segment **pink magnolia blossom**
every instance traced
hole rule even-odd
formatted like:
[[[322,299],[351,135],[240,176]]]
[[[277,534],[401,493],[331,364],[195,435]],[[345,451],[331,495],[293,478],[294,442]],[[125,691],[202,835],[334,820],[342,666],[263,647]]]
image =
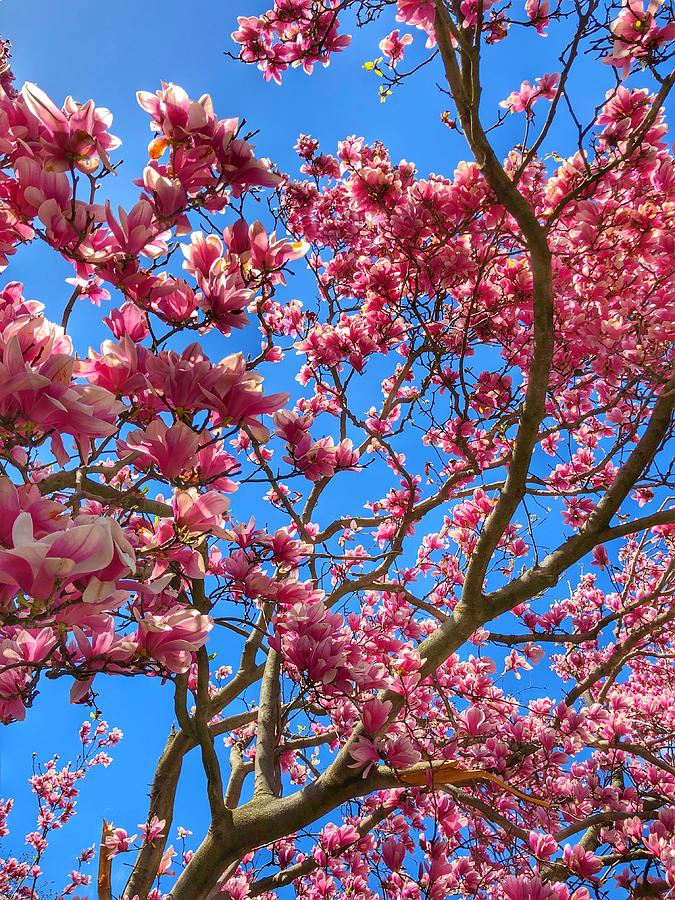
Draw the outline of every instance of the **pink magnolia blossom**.
[[[213,626],[212,619],[192,609],[177,608],[161,616],[146,614],[139,622],[137,637],[139,651],[160,664],[170,671],[179,674],[188,671],[191,661],[191,654],[204,645]]]
[[[162,836],[164,833],[166,825],[166,820],[160,820],[154,815],[148,824],[140,824],[137,826],[145,841],[149,843]]]
[[[350,756],[355,761],[348,767],[361,770],[363,768],[362,777],[366,778],[373,766],[380,764],[380,752],[374,742],[360,734],[352,744],[349,749]]]
[[[642,59],[649,56],[650,52],[675,39],[675,22],[671,21],[664,26],[658,25],[655,17],[664,0],[651,0],[645,12],[643,0],[626,0],[619,16],[610,26],[614,38],[612,52],[603,62],[621,70],[621,75],[623,79],[629,74],[633,61]]]
[[[223,517],[229,506],[229,500],[215,491],[210,491],[204,494],[200,494],[194,489],[189,489],[185,491],[178,491],[174,497],[174,519],[177,526],[190,534],[197,534],[209,531],[223,536],[221,525]]]
[[[549,0],[526,0],[525,9],[527,16],[535,27],[538,34],[545,36],[549,21],[550,4]]]
[[[555,890],[552,886],[545,883],[537,876],[509,876],[504,880],[503,888],[505,900],[557,900],[557,896]]]
[[[83,105],[68,97],[60,110],[36,84],[27,83],[22,89],[20,97],[35,123],[44,130],[43,147],[47,164],[57,170],[66,170],[72,165],[84,172],[91,172],[101,164],[109,166],[108,152],[120,146],[119,139],[109,134],[108,129],[112,121],[112,114],[105,108],[96,108],[92,100]]]
[[[560,77],[558,73],[544,75],[537,79],[534,86],[528,81],[523,81],[519,90],[512,93],[499,105],[511,112],[524,112],[531,117],[533,104],[540,98],[552,100],[556,94]]]
[[[95,575],[81,595],[85,603],[102,585],[109,595],[114,589],[114,580],[133,572],[135,568],[135,554],[118,524],[111,518],[80,516],[72,527],[35,540],[31,516],[23,511],[13,524],[10,550],[0,550],[3,570],[0,576],[0,581],[5,587],[3,591],[7,598],[20,589],[41,600],[50,599],[57,584],[62,586],[85,576]]]
[[[130,433],[125,440],[126,447],[140,454],[140,459],[144,464],[154,463],[162,473],[173,480],[184,471],[193,460],[199,444],[199,439],[196,433],[180,420],[169,427],[160,419],[154,419],[145,431],[139,429]]]
[[[113,857],[117,855],[128,851],[136,838],[136,834],[129,835],[125,829],[121,828],[114,828],[111,833],[106,836],[104,843],[109,857]]]
[[[121,307],[113,309],[104,320],[113,333],[114,337],[119,340],[126,335],[135,343],[143,340],[149,333],[146,315],[138,307],[130,303],[125,303]]]
[[[400,35],[400,29],[395,29],[379,42],[379,47],[382,52],[389,60],[391,65],[395,66],[403,59],[405,51],[405,47],[413,43],[413,36],[409,34]]]
[[[382,729],[388,719],[393,707],[392,701],[383,701],[376,699],[368,700],[361,710],[361,715],[364,728],[367,734],[374,736]]]
[[[578,845],[573,846],[566,844],[563,851],[563,861],[571,870],[585,877],[593,876],[603,868],[602,860],[600,859],[591,852],[585,850],[582,846]]]

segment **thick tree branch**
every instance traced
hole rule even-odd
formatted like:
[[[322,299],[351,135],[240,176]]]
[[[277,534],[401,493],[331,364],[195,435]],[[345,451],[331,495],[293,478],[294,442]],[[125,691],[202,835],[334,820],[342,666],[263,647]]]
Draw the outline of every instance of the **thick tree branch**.
[[[280,706],[280,677],[281,663],[278,653],[274,650],[269,651],[261,684],[257,730],[255,765],[255,784],[254,793],[256,797],[261,795],[276,796],[280,788],[277,766],[276,749],[279,738]]]

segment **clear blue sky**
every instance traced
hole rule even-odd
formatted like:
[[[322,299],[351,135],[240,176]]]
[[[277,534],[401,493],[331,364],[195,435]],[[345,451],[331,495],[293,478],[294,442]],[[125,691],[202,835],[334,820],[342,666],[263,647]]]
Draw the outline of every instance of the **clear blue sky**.
[[[177,82],[193,95],[209,92],[220,116],[245,116],[251,128],[261,129],[256,141],[259,154],[269,156],[289,172],[297,169],[292,148],[300,132],[319,138],[325,151],[333,151],[338,140],[353,133],[385,142],[394,158],[413,160],[423,174],[433,171],[450,174],[466,153],[462,139],[439,122],[447,103],[428,72],[408,84],[382,105],[377,98],[378,78],[362,69],[362,63],[379,55],[377,43],[394,25],[392,12],[356,38],[351,48],[309,79],[297,71],[290,73],[282,87],[264,83],[257,69],[239,65],[225,57],[237,14],[250,15],[265,8],[248,0],[165,0],[161,3],[120,0],[115,3],[97,3],[90,0],[0,0],[0,33],[14,44],[14,69],[19,85],[26,79],[38,83],[59,104],[68,93],[82,102],[90,97],[115,112],[113,132],[124,140],[119,155],[125,162],[119,178],[106,186],[113,203],[133,204],[139,191],[130,182],[139,176],[147,158],[148,116],[135,104],[136,89],[156,90],[161,80]],[[114,752],[114,768],[98,772],[85,784],[77,818],[55,842],[45,867],[59,889],[78,849],[98,839],[102,816],[133,830],[145,817],[147,784],[171,720],[171,695],[158,684],[120,679],[98,679],[102,708],[113,724],[123,729],[127,738]],[[66,759],[75,754],[77,727],[87,715],[86,708],[67,706],[68,684],[46,684],[24,723],[0,730],[0,796],[17,795],[20,803],[11,820],[14,840],[6,847],[19,852],[24,832],[34,823],[32,803],[24,787],[34,749],[42,759],[56,752]],[[497,104],[523,81],[558,69],[551,43],[537,38],[521,44],[518,39],[493,48],[484,97],[484,110],[495,113]],[[71,272],[54,254],[31,249],[18,255],[0,281],[24,280],[27,296],[45,302],[49,316],[58,320],[69,288],[63,281]],[[199,832],[200,817],[191,800],[200,775],[194,770],[180,796],[176,820]],[[74,336],[81,352],[106,335],[96,329],[96,311],[82,309],[84,316]],[[597,89],[598,66],[582,64],[575,84],[583,105],[588,103],[587,77]],[[514,116],[498,136],[503,150],[520,139],[523,119]],[[563,155],[575,148],[563,125],[554,135],[555,149]],[[416,34],[411,60],[422,52],[425,35],[410,28]],[[118,888],[123,877],[122,867],[116,862]],[[221,354],[237,348],[231,344]]]

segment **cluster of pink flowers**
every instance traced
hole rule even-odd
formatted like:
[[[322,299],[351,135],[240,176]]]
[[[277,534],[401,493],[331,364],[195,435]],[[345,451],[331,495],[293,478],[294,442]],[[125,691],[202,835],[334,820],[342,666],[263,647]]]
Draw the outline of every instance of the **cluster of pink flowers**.
[[[45,762],[34,764],[34,774],[28,781],[38,806],[35,828],[24,837],[29,856],[20,860],[15,857],[0,858],[0,894],[20,900],[32,900],[36,897],[35,886],[43,874],[43,859],[53,833],[60,830],[67,825],[76,813],[76,805],[80,790],[78,784],[90,770],[99,766],[108,767],[112,761],[107,750],[117,745],[123,736],[119,729],[109,727],[106,721],[101,720],[96,723],[84,722],[79,733],[81,749],[75,761],[59,768],[57,755]],[[91,885],[92,876],[81,869],[95,857],[95,847],[91,846],[81,851],[76,860],[78,867],[70,872],[68,883],[63,888],[59,896],[70,897],[79,888]],[[0,836],[6,837],[10,832],[7,822],[14,804],[10,801],[0,801]]]
[[[331,438],[324,438],[314,441],[309,432],[312,422],[311,415],[300,416],[289,410],[283,410],[274,414],[276,433],[287,443],[288,455],[283,458],[301,472],[308,480],[313,481],[332,477],[337,470],[352,470],[357,467],[358,455],[354,450],[350,439],[343,439],[335,446]]]
[[[650,0],[645,12],[643,0],[625,0],[620,14],[611,26],[613,41],[612,53],[605,58],[604,62],[620,70],[623,78],[628,75],[634,62],[650,62],[654,54],[664,45],[675,40],[675,21],[670,20],[663,24],[658,21],[657,14],[663,4],[663,0]]]
[[[556,95],[560,78],[558,73],[546,74],[537,79],[534,86],[528,81],[523,81],[519,90],[513,92],[499,105],[513,113],[525,112],[528,117],[532,116],[532,108],[537,100],[542,99],[552,100]]]
[[[327,752],[347,770],[345,786],[383,784],[338,824],[323,824],[317,838],[294,832],[237,856],[217,887],[235,899],[270,894],[256,883],[268,862],[299,873],[292,881],[306,900],[345,895],[371,900],[373,879],[390,900],[471,896],[487,900],[589,900],[610,877],[626,892],[640,887],[629,862],[646,859],[672,889],[675,883],[675,782],[671,763],[675,705],[671,572],[675,527],[657,516],[616,549],[615,532],[586,533],[647,423],[673,367],[675,175],[663,118],[648,91],[617,86],[597,115],[587,148],[551,166],[522,148],[508,153],[502,169],[545,232],[552,261],[553,349],[543,412],[529,432],[522,418],[537,373],[532,260],[520,226],[476,162],[459,164],[453,176],[421,175],[410,161],[395,162],[383,144],[349,136],[328,154],[307,134],[297,139],[301,181],[283,177],[257,155],[235,119],[219,119],[207,94],[195,101],[173,83],[137,96],[153,129],[138,200],[129,210],[95,202],[118,145],[109,111],[68,97],[60,108],[35,84],[14,91],[0,46],[0,263],[7,266],[21,245],[39,238],[73,268],[61,327],[13,281],[0,291],[0,720],[23,719],[44,676],[72,679],[71,700],[92,703],[94,681],[104,675],[144,675],[174,682],[183,745],[226,735],[235,792],[259,761],[261,728],[246,694],[263,668],[278,664],[280,684],[272,769],[284,785],[304,786],[325,769]],[[279,0],[268,13],[239,20],[240,56],[277,82],[288,67],[324,64],[349,41],[337,30],[345,4],[316,0]],[[0,895],[32,898],[50,832],[72,818],[78,782],[87,767],[109,764],[108,750],[121,736],[101,723],[82,728],[83,760],[61,770],[52,759],[30,782],[41,804],[28,860],[0,860]],[[168,847],[170,815],[151,811],[136,830],[109,824],[103,836],[103,860],[156,850],[149,900],[160,900],[178,862],[189,869],[193,850]],[[630,3],[612,26],[612,64],[627,74],[634,62],[650,62],[672,36],[672,25]],[[453,10],[451,43],[500,40],[514,24],[489,0],[462,0]],[[561,554],[539,552],[560,539],[577,550],[582,569],[574,589],[504,603],[515,582],[536,582]],[[660,461],[636,475],[618,515],[647,515],[670,504]],[[81,300],[104,305],[110,338],[80,357],[67,330]],[[501,107],[531,119],[534,102],[559,96],[560,75],[546,75],[510,94]],[[243,217],[250,192],[274,188],[287,238]],[[317,308],[285,296],[287,268],[306,256],[319,288]],[[264,392],[260,365],[288,362],[295,350],[300,397]],[[428,0],[397,0],[396,19],[436,40],[437,7]],[[524,431],[535,447],[507,523],[498,521]],[[260,356],[234,351],[214,361],[199,338],[221,341],[259,329]],[[558,14],[546,0],[526,0],[524,26],[543,35]],[[393,71],[413,39],[396,28],[379,44]],[[228,652],[212,666],[217,627],[244,644],[241,668]],[[490,558],[467,600],[477,546],[488,544]],[[84,850],[63,895],[87,884]],[[460,651],[426,650],[457,627]],[[267,500],[272,525],[256,525],[249,506]],[[546,666],[551,696],[542,696],[534,681]],[[210,217],[235,210],[232,221],[217,229]],[[582,822],[598,840],[579,842]],[[542,508],[553,523],[541,539]],[[1,835],[11,804],[0,803]],[[233,726],[225,707],[238,704]]]
[[[436,17],[436,8],[433,0],[397,0],[397,21],[403,22],[408,25],[416,27],[425,32],[428,36],[428,45],[432,46],[435,42],[434,25]]]
[[[75,383],[76,364],[71,341],[61,328],[44,318],[42,304],[23,299],[23,285],[12,281],[0,293],[0,371],[3,383],[0,405],[4,434],[13,434],[17,462],[28,459],[20,444],[37,445],[48,437],[54,458],[62,465],[70,459],[63,442],[63,436],[72,435],[83,458],[88,457],[95,438],[108,437],[115,433],[117,417],[124,407],[111,392],[92,385]]]
[[[306,681],[322,695],[349,694],[353,692],[355,684],[360,691],[384,688],[389,681],[382,663],[378,662],[374,647],[368,652],[351,639],[351,630],[340,615],[326,609],[320,592],[310,591],[307,585],[297,585],[305,590],[305,598],[298,589],[292,593],[293,605],[283,608],[279,613],[275,622],[275,634],[270,640],[272,645],[281,652],[289,667],[289,672]],[[350,626],[355,623],[350,617]]]
[[[321,0],[317,3],[310,0],[276,0],[274,7],[261,16],[239,17],[237,30],[232,34],[233,41],[241,45],[240,55],[244,62],[257,64],[266,79],[280,83],[282,74],[290,66],[302,65],[305,72],[310,73],[317,63],[328,64],[331,54],[345,49],[351,41],[349,36],[339,34],[338,3],[334,0]]]
[[[341,18],[346,6],[333,0],[276,0],[272,8],[257,16],[241,16],[231,38],[240,47],[238,57],[244,63],[257,65],[265,79],[280,84],[287,69],[301,66],[306,73],[311,74],[316,63],[328,66],[332,54],[342,52],[351,44],[351,36],[339,34]],[[509,17],[504,10],[493,10],[494,0],[461,0],[457,14],[457,25],[461,30],[476,29],[479,19],[488,44],[503,40],[514,23],[532,26],[540,36],[546,36],[552,12],[549,0],[525,0],[526,23]],[[432,48],[436,43],[436,4],[431,0],[396,0],[396,21],[421,30],[427,35],[426,48]],[[640,10],[632,13],[650,30],[649,37],[635,35],[632,23],[624,25],[625,16],[614,29],[619,41],[632,42],[639,40],[643,48],[642,52],[627,54],[636,57],[647,55],[650,47],[656,47],[673,38],[671,32],[651,25],[651,19],[663,0],[653,0],[646,15],[642,10],[642,0],[636,0]],[[400,29],[394,29],[381,40],[379,47],[392,69],[403,60],[406,48],[413,41],[410,34],[400,35]],[[627,55],[623,50],[618,54],[615,46],[615,54],[617,61]],[[638,7],[631,1],[626,8]]]
[[[243,222],[230,231],[228,254],[223,256],[223,243],[217,241],[206,271],[186,265],[198,281],[199,293],[181,279],[140,266],[139,254],[155,260],[167,251],[167,239],[190,231],[186,212],[198,208],[217,213],[252,187],[277,185],[280,181],[266,162],[255,158],[252,146],[240,136],[237,119],[218,119],[207,94],[195,102],[177,85],[165,85],[157,93],[139,92],[139,103],[151,115],[151,126],[156,135],[149,148],[150,158],[141,182],[143,193],[133,209],[113,211],[108,203],[103,207],[80,195],[66,173],[72,165],[90,180],[99,167],[111,168],[110,154],[120,142],[108,132],[113,118],[108,110],[96,108],[92,100],[83,105],[69,98],[61,109],[36,85],[26,85],[15,98],[5,94],[0,109],[0,146],[11,162],[14,177],[2,176],[4,226],[0,251],[6,259],[17,243],[31,239],[36,226],[50,244],[74,264],[77,292],[98,302],[106,297],[100,282],[109,281],[142,309],[151,310],[167,322],[202,328],[216,326],[227,334],[233,325],[241,327],[244,309],[254,296],[254,289],[268,279],[279,279],[279,267],[302,251],[285,242],[267,238],[259,224],[248,227]],[[115,316],[117,330],[144,328],[144,316],[133,315],[127,306],[128,327],[124,316]]]
[[[0,715],[4,721],[22,718],[44,670],[75,675],[72,700],[86,700],[97,672],[186,672],[212,628],[211,618],[186,604],[178,588],[181,577],[205,577],[203,543],[210,537],[221,537],[229,503],[221,494],[234,492],[240,464],[224,447],[225,430],[241,428],[263,440],[269,433],[258,417],[279,409],[287,395],[263,395],[260,378],[236,352],[214,365],[196,343],[174,352],[153,331],[153,351],[142,345],[152,332],[151,316],[172,328],[229,331],[246,323],[245,308],[284,282],[284,265],[305,253],[305,245],[268,235],[260,224],[239,220],[219,236],[191,233],[190,244],[182,244],[186,270],[197,288],[161,270],[169,252],[168,242],[188,233],[190,210],[222,211],[253,187],[274,187],[281,181],[240,135],[237,120],[216,118],[209,96],[193,101],[176,85],[165,85],[156,93],[139,92],[139,103],[149,113],[155,134],[141,182],[142,196],[132,209],[116,211],[92,201],[99,178],[110,169],[119,140],[110,134],[111,112],[68,98],[60,109],[37,85],[10,91],[11,77],[0,91],[1,208],[0,253],[5,266],[17,247],[37,235],[74,266],[74,291],[61,327],[46,319],[42,304],[24,298],[21,284],[10,282],[0,293],[1,439],[3,455],[18,478],[2,477],[0,495],[3,511],[1,600],[4,610],[0,672]],[[115,338],[78,360],[66,328],[71,309],[81,296],[98,304],[110,298],[105,282],[123,294],[124,302],[104,319]],[[133,484],[144,476],[166,481],[174,501],[157,500],[164,514],[150,521],[143,512],[144,496]]]

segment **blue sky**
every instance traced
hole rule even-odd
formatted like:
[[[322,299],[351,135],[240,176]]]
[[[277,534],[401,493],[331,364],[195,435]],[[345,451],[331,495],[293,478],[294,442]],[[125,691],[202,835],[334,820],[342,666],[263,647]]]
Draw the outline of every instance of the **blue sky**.
[[[218,115],[246,117],[249,127],[261,130],[255,140],[260,155],[269,156],[286,171],[297,171],[293,146],[300,132],[319,138],[325,151],[332,152],[337,141],[351,133],[385,142],[393,158],[413,160],[422,174],[433,171],[450,174],[466,153],[462,138],[442,125],[439,115],[449,103],[433,83],[441,78],[440,68],[412,80],[382,105],[377,98],[378,78],[362,69],[362,63],[379,55],[377,43],[394,25],[392,13],[356,37],[351,48],[309,79],[298,71],[290,73],[281,87],[264,83],[257,69],[239,65],[225,57],[237,14],[250,15],[264,10],[259,3],[168,0],[160,4],[127,0],[104,4],[83,0],[60,3],[49,0],[0,0],[0,31],[14,45],[14,69],[19,85],[26,79],[38,83],[59,104],[68,93],[82,101],[92,97],[115,113],[113,130],[124,142],[116,157],[125,159],[120,176],[105,186],[112,203],[130,205],[139,193],[130,181],[139,176],[147,158],[148,117],[135,103],[137,89],[156,90],[161,80],[177,82],[193,95],[210,92]],[[114,769],[96,772],[85,784],[77,818],[62,836],[57,836],[45,868],[58,889],[75,853],[98,838],[102,816],[131,829],[145,818],[147,784],[171,719],[170,697],[158,682],[140,685],[137,680],[100,680],[101,705],[111,723],[125,731],[126,739],[114,752]],[[67,705],[68,684],[46,684],[24,723],[0,730],[0,796],[17,795],[21,799],[11,821],[18,852],[24,832],[32,826],[33,808],[24,787],[34,749],[42,759],[59,752],[63,760],[75,756],[77,730],[88,710]],[[489,115],[520,82],[558,69],[553,43],[535,38],[510,40],[491,50],[483,107]],[[18,254],[0,280],[24,280],[27,296],[45,302],[48,315],[58,321],[70,288],[64,283],[70,269],[52,253],[32,248]],[[204,817],[191,801],[200,778],[193,760],[175,819],[198,832]],[[107,335],[97,327],[97,312],[82,305],[74,337],[81,352]],[[588,83],[610,78],[610,72],[582,62],[575,83],[582,107],[602,96],[598,88],[591,96]],[[512,117],[498,135],[502,151],[521,138],[522,118]],[[571,133],[563,123],[553,135],[550,147],[563,154],[574,150]],[[407,28],[415,34],[411,60],[421,57],[425,35]],[[115,864],[120,881],[123,866]],[[222,355],[237,348],[228,344]]]

